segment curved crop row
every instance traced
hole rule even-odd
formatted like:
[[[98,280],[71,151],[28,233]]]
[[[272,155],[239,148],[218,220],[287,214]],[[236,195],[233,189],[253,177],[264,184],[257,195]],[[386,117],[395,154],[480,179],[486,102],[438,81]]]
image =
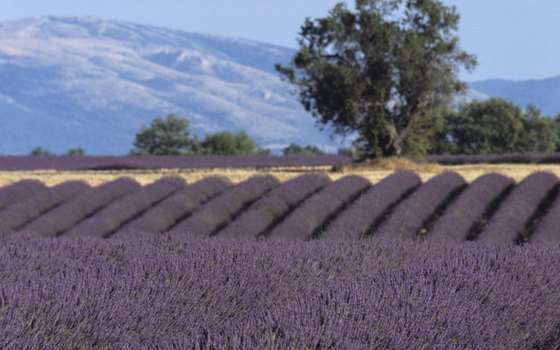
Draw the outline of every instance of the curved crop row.
[[[479,177],[468,186],[461,194],[445,211],[430,230],[427,237],[433,239],[460,242],[465,241],[469,235],[478,225],[483,218],[483,216],[498,199],[509,189],[513,186],[513,180],[500,174],[490,173]]]
[[[116,232],[115,235],[128,234],[136,234],[140,232],[155,233],[160,233],[166,231],[193,212],[210,199],[222,192],[230,185],[226,180],[218,177],[210,177],[201,180],[175,193],[147,211],[140,217],[127,224]]]
[[[533,243],[544,244],[552,246],[556,246],[560,245],[560,194],[555,200],[546,214],[541,220],[532,233],[528,238],[529,243]]]
[[[542,202],[546,199],[548,195],[558,184],[558,179],[554,174],[545,172],[536,172],[527,177],[519,183],[503,201],[496,212],[488,223],[476,238],[479,241],[493,243],[515,242],[525,233],[527,226]]]
[[[237,185],[211,200],[190,216],[173,227],[170,231],[177,233],[184,233],[188,232],[203,236],[208,236],[216,232],[228,223],[232,218],[243,210],[247,206],[267,192],[278,185],[278,180],[272,176],[260,176],[253,177]]]
[[[79,222],[104,207],[109,203],[120,197],[139,189],[141,187],[139,183],[132,179],[128,178],[120,178],[115,180],[84,191],[75,197],[54,209],[46,214],[39,217],[22,228],[21,231],[28,233],[32,233],[47,237],[51,237],[59,235],[71,228]]]
[[[110,235],[122,225],[133,219],[138,215],[142,214],[146,209],[180,189],[185,185],[184,179],[179,178],[170,177],[161,179],[123,197],[108,205],[91,217],[83,221],[64,233],[64,235],[75,236],[85,236],[106,237]]]
[[[333,221],[322,234],[320,238],[331,239],[357,239],[368,234],[375,224],[380,221],[392,206],[421,184],[421,180],[416,173],[408,171],[401,171],[387,177],[372,187],[356,200]]]
[[[218,232],[218,236],[229,237],[256,237],[263,233],[273,225],[280,220],[291,210],[307,197],[329,183],[330,179],[327,176],[315,174],[307,174],[292,179],[274,189],[253,204],[234,221],[222,230]]]
[[[45,189],[46,187],[42,182],[35,180],[22,180],[7,186],[0,188],[0,210],[5,208],[15,203],[31,196],[37,192]]]
[[[422,185],[406,199],[394,208],[385,221],[383,221],[373,234],[373,237],[385,239],[415,239],[427,222],[452,196],[466,186],[465,180],[459,175],[453,172],[445,172],[434,177]]]
[[[33,195],[6,208],[0,212],[0,232],[4,232],[18,229],[37,217],[70,199],[89,188],[86,183],[79,181],[68,181],[61,184],[37,192]]]
[[[319,233],[326,224],[328,224],[328,219],[353,200],[358,195],[369,187],[372,184],[365,178],[353,175],[348,175],[328,185],[305,201],[293,212],[275,227],[271,231],[267,236],[277,238],[300,240],[306,240],[311,239],[314,235]]]

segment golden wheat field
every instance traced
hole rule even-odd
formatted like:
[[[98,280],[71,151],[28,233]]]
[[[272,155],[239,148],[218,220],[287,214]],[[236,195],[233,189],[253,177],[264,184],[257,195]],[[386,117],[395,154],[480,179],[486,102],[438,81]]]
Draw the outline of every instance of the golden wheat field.
[[[350,174],[362,176],[375,183],[397,170],[411,170],[416,172],[424,181],[444,171],[453,171],[459,173],[469,183],[484,173],[495,172],[503,174],[512,178],[517,182],[536,171],[549,171],[560,177],[560,164],[477,164],[446,166],[427,163],[416,163],[405,160],[386,160],[367,165],[353,166],[346,166],[335,171],[329,166],[317,167],[292,167],[272,168],[267,170],[246,168],[214,169],[177,169],[143,170],[95,171],[63,171],[47,170],[25,171],[0,171],[0,187],[25,179],[35,179],[51,186],[70,180],[80,180],[94,186],[122,177],[131,177],[143,185],[151,183],[164,176],[178,176],[191,183],[210,176],[217,176],[224,177],[234,184],[245,180],[253,176],[269,174],[274,176],[282,182],[308,172],[318,172],[326,174],[334,180]]]

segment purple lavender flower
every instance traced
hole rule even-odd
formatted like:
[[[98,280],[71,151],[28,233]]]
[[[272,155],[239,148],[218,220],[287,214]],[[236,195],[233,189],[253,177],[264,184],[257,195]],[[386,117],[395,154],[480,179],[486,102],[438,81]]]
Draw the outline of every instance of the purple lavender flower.
[[[273,225],[280,221],[303,200],[329,183],[330,179],[326,175],[312,174],[308,174],[299,176],[275,188],[253,204],[246,210],[242,212],[238,218],[216,234],[222,237],[248,237],[255,238],[264,233]]]
[[[278,185],[278,180],[271,176],[257,176],[249,179],[224,192],[211,200],[190,216],[170,229],[173,233],[180,234],[191,233],[202,236],[209,236],[225,226],[237,215],[245,208],[258,199],[270,190]]]
[[[322,230],[336,214],[340,210],[346,205],[350,203],[371,185],[367,179],[353,175],[348,175],[328,185],[305,201],[294,211],[281,222],[271,230],[267,236],[292,240],[308,240],[315,236],[319,236]]]
[[[460,242],[465,241],[471,233],[475,229],[479,226],[484,215],[497,200],[513,186],[513,180],[500,174],[490,173],[479,177],[470,184],[461,194],[445,211],[436,221],[434,225],[427,233],[427,238],[432,239]]]
[[[321,238],[328,239],[353,240],[358,239],[368,234],[372,229],[387,213],[395,204],[421,184],[421,180],[418,175],[413,172],[407,171],[399,171],[377,183],[357,199],[345,210],[341,212],[322,234]]]
[[[141,187],[135,180],[128,178],[121,178],[84,191],[75,197],[52,210],[46,214],[38,217],[22,228],[20,231],[29,233],[33,233],[47,237],[52,237],[61,234],[75,225],[85,218],[92,215],[96,212],[116,199],[137,190]]]
[[[90,187],[86,183],[79,181],[68,181],[53,187],[41,190],[23,200],[17,202],[0,211],[0,232],[5,232],[18,229],[37,217],[45,213],[77,195]]]
[[[394,209],[375,231],[372,237],[383,239],[414,239],[423,234],[430,221],[448,202],[452,197],[463,189],[466,185],[465,181],[459,174],[452,172],[444,172],[432,178],[421,186],[402,202],[397,205]]]
[[[119,235],[124,234],[129,234],[133,235],[141,232],[156,233],[160,233],[168,230],[177,223],[187,217],[209,200],[222,192],[230,186],[229,182],[225,179],[217,177],[208,177],[184,188],[167,198],[157,205],[147,210],[143,215],[129,223],[120,229],[115,234]]]
[[[479,241],[489,243],[513,243],[519,240],[525,235],[532,218],[536,213],[539,206],[547,197],[550,192],[558,185],[558,179],[554,174],[546,172],[535,172],[524,179],[515,187],[499,206],[496,212],[490,219],[488,223],[476,238]]]
[[[84,220],[64,233],[64,235],[73,236],[82,236],[107,237],[116,231],[122,226],[140,215],[149,208],[185,186],[184,180],[180,178],[170,177],[160,179],[153,183],[145,186],[113,202],[88,219]]]

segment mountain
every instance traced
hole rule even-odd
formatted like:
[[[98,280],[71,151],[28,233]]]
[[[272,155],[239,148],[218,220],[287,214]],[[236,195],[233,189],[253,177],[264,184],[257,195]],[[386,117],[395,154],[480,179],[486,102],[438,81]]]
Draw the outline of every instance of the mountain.
[[[513,102],[525,109],[529,103],[538,107],[544,115],[554,116],[560,113],[560,80],[560,76],[541,80],[512,81],[495,79],[496,80],[487,80],[469,83],[470,88],[483,93],[489,96],[498,97]]]
[[[192,132],[199,135],[224,130],[238,131],[244,130],[262,146],[277,149],[288,143],[314,144],[333,149],[339,145],[329,140],[329,131],[319,131],[313,118],[304,111],[288,84],[280,79],[274,69],[274,63],[287,63],[296,52],[292,49],[256,42],[205,35],[123,22],[83,17],[41,17],[0,24],[0,102],[0,154],[27,154],[34,147],[41,146],[60,154],[71,147],[83,147],[88,154],[124,154],[130,150],[136,133],[142,124],[148,125],[153,118],[173,113],[190,118]]]

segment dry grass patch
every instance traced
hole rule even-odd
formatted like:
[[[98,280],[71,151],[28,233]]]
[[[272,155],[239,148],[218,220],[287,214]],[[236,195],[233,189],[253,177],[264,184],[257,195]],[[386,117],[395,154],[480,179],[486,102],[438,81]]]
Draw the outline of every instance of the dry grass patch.
[[[0,187],[25,179],[35,179],[43,182],[48,186],[53,186],[69,180],[82,180],[93,186],[108,182],[120,177],[131,177],[143,185],[151,183],[164,176],[177,176],[185,179],[189,184],[210,176],[218,176],[226,178],[232,183],[236,184],[256,175],[274,175],[279,181],[283,182],[308,172],[315,172],[327,174],[333,181],[351,174],[358,175],[368,179],[371,183],[376,183],[398,170],[411,170],[417,172],[423,182],[444,171],[455,171],[464,177],[466,181],[471,182],[478,177],[489,172],[497,172],[510,177],[518,182],[535,171],[549,171],[560,177],[560,164],[475,164],[452,166],[445,166],[429,163],[418,163],[407,159],[397,158],[390,158],[343,166],[334,171],[329,167],[290,167],[263,169],[231,169],[187,169],[137,170],[109,171],[6,171],[0,173]]]

